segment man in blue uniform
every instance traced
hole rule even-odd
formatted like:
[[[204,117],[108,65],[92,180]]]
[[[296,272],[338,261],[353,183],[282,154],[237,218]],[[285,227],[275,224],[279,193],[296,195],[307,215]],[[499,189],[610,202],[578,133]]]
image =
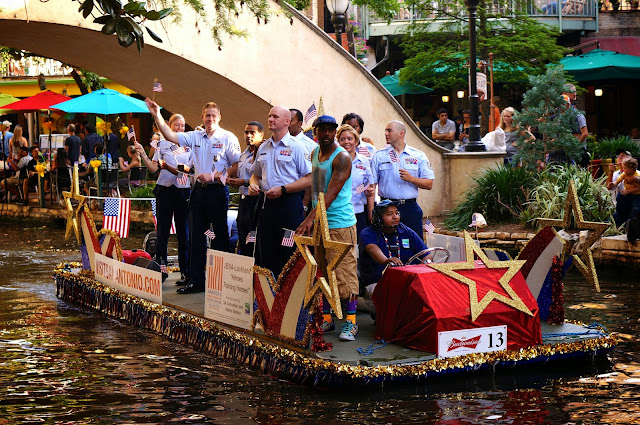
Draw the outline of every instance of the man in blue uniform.
[[[263,126],[260,122],[252,121],[246,125],[244,133],[245,140],[247,147],[240,157],[237,167],[233,167],[230,173],[233,177],[229,179],[229,184],[238,188],[241,197],[239,204],[237,222],[238,241],[237,250],[238,254],[249,256],[253,256],[254,242],[247,243],[247,237],[252,230],[255,230],[256,220],[256,206],[259,200],[259,196],[250,196],[248,192],[249,183],[251,178],[254,164],[258,149],[263,141],[264,131]]]
[[[282,241],[285,231],[294,231],[303,220],[303,210],[302,199],[299,193],[311,185],[311,163],[305,157],[307,151],[303,145],[295,141],[288,132],[291,116],[289,109],[282,106],[275,106],[269,112],[268,125],[273,134],[271,138],[262,143],[258,151],[249,188],[249,195],[256,196],[262,191],[264,198],[257,229],[256,264],[271,270],[275,276],[279,274],[293,252],[293,247],[283,246]]]
[[[181,146],[192,150],[192,158],[195,171],[196,181],[190,199],[190,264],[191,282],[176,292],[184,294],[205,291],[206,244],[205,232],[212,226],[215,235],[211,248],[222,251],[227,251],[229,246],[229,237],[227,225],[228,197],[228,189],[219,178],[240,159],[240,146],[237,138],[230,132],[219,127],[221,115],[219,106],[212,102],[206,103],[202,109],[203,130],[175,134],[160,115],[159,106],[153,100],[145,99],[147,105],[165,139]]]
[[[379,196],[383,199],[389,199],[397,203],[401,216],[401,221],[419,235],[423,235],[422,228],[423,213],[417,201],[419,189],[431,190],[435,176],[429,160],[423,152],[407,145],[404,139],[406,131],[405,125],[398,121],[392,121],[385,127],[385,135],[387,146],[375,152],[371,162],[374,182],[377,184]]]

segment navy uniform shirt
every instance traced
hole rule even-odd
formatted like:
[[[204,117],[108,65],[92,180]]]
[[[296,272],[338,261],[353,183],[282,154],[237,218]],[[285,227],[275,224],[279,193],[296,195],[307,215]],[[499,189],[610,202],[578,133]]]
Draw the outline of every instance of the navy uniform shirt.
[[[401,179],[399,169],[406,169],[412,176],[424,179],[434,179],[435,177],[431,164],[427,157],[422,151],[405,144],[405,148],[397,157],[397,161],[393,161],[393,147],[389,145],[375,152],[371,161],[371,167],[373,174],[374,183],[378,183],[378,193],[381,198],[396,199],[413,199],[418,197],[418,186]]]
[[[239,142],[235,135],[228,131],[218,127],[210,139],[205,132],[197,130],[183,133],[177,133],[178,138],[181,146],[191,148],[192,152],[192,158],[195,169],[195,176],[205,173],[210,173],[216,171],[221,172],[228,169],[239,160],[241,152]]]
[[[386,234],[387,242],[384,237],[385,235],[382,231],[368,225],[360,234],[360,242],[365,251],[361,259],[362,264],[360,269],[363,282],[367,284],[378,282],[386,265],[376,263],[366,252],[367,245],[373,244],[379,247],[383,254],[388,258],[395,257],[400,259],[404,264],[415,254],[427,248],[423,240],[412,230],[403,224],[399,223],[396,234]]]
[[[307,149],[301,144],[296,141],[287,133],[280,141],[274,142],[273,137],[262,143],[258,151],[253,170],[254,175],[261,177],[261,189],[266,191],[272,188],[282,186],[294,182],[303,177],[311,173],[311,162],[306,159]]]

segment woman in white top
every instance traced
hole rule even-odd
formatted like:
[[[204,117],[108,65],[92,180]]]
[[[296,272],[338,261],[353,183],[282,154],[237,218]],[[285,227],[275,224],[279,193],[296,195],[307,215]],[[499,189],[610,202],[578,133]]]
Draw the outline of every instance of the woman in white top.
[[[360,233],[371,221],[371,217],[374,205],[374,200],[373,177],[369,160],[357,152],[357,145],[359,141],[359,134],[350,124],[344,124],[337,129],[337,137],[339,144],[351,155],[352,163],[351,179],[352,185],[352,202],[357,221],[357,236],[359,241]]]
[[[13,137],[12,137],[9,142],[12,157],[15,159],[19,158],[20,147],[28,147],[27,139],[23,135],[23,127],[19,124],[15,126]]]

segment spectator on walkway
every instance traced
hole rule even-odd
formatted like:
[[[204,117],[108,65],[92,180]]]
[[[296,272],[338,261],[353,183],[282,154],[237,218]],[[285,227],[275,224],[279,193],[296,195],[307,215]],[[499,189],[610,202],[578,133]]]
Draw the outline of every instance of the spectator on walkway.
[[[452,120],[448,119],[448,111],[443,108],[438,110],[438,118],[432,125],[432,138],[436,143],[445,148],[450,150],[454,148],[454,144],[456,129],[455,124]]]
[[[73,124],[69,124],[67,127],[67,131],[69,135],[65,141],[65,147],[69,160],[72,165],[79,162],[79,158],[80,154],[82,141],[76,134],[76,126]]]

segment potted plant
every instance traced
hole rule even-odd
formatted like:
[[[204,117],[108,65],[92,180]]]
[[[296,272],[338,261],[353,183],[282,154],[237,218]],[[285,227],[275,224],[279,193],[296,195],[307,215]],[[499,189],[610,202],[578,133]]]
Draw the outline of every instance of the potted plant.
[[[615,160],[616,152],[620,149],[630,152],[631,156],[636,157],[640,156],[640,145],[631,140],[630,136],[618,136],[616,137],[605,138],[595,144],[593,148],[594,159],[595,158],[601,159],[601,166],[604,174],[608,174],[609,165]]]

